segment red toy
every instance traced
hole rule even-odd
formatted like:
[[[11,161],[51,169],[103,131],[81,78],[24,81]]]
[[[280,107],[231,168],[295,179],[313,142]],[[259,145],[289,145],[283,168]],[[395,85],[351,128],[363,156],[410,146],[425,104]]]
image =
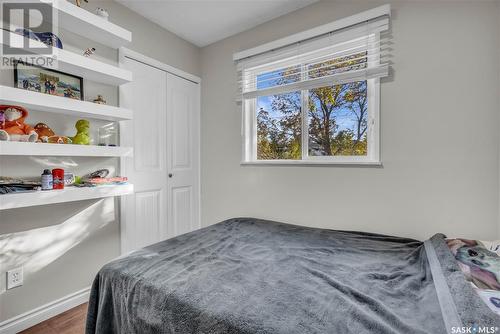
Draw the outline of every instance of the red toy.
[[[32,127],[25,123],[25,120],[28,116],[28,111],[24,108],[19,106],[9,105],[0,105],[0,111],[3,115],[3,120],[0,124],[0,140],[10,141],[36,142],[38,138],[38,134],[36,132]]]

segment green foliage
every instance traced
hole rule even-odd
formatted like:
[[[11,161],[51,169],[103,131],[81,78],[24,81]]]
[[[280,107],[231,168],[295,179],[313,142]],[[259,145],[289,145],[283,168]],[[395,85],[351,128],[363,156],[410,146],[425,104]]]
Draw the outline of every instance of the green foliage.
[[[267,111],[262,109],[258,112],[257,119],[257,157],[261,160],[288,159],[301,159],[301,126],[300,111],[296,113],[287,112],[287,117],[283,117],[280,121],[269,116]]]
[[[342,130],[333,138],[331,148],[332,155],[349,156],[366,155],[367,151],[367,140],[366,136],[358,141],[355,138],[355,133],[350,130]]]
[[[308,90],[308,122],[309,154],[313,156],[358,156],[367,154],[367,81],[329,86]],[[302,105],[300,91],[272,96],[271,108],[273,116],[267,111],[263,109],[258,111],[257,120],[257,159],[301,159],[301,111]],[[349,70],[356,70],[366,66],[366,53],[343,57],[308,66],[308,75],[313,78],[322,77]],[[340,128],[339,123],[340,117],[346,117],[347,112],[354,125],[352,129]],[[282,84],[286,84],[290,77],[284,70]]]

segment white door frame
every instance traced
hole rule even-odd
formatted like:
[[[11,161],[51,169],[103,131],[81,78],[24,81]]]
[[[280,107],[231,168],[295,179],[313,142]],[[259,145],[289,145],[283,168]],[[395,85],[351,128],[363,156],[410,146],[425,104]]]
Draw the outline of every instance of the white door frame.
[[[193,82],[199,84],[201,83],[201,79],[199,77],[166,64],[137,52],[121,46],[118,50],[119,58],[119,66],[122,67],[123,61],[125,57],[132,59],[157,68],[185,79]]]
[[[199,77],[171,66],[132,50],[121,46],[118,50],[118,55],[119,67],[124,67],[124,62],[125,58],[133,59],[134,60],[159,69],[177,76],[197,84],[201,91],[201,78]],[[198,217],[196,217],[199,226],[201,226],[201,164],[200,166],[201,158],[201,141],[198,146],[198,190],[196,195],[198,198]],[[126,216],[122,205],[119,210],[120,214],[120,231],[123,227],[122,221],[126,221]],[[120,241],[121,253],[123,253],[125,240],[122,232],[119,233],[121,234]],[[123,165],[125,157],[120,157],[120,165]],[[200,122],[198,122],[198,127],[196,130],[200,134]],[[119,93],[119,105],[121,105],[121,97]],[[137,116],[134,110],[134,117]]]

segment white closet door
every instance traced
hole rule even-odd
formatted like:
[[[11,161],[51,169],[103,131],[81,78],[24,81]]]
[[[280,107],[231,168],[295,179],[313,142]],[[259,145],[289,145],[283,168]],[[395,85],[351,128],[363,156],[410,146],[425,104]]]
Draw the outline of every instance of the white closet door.
[[[168,212],[169,228],[167,232],[169,237],[185,233],[200,228],[199,207],[199,141],[200,97],[199,85],[174,75],[168,73],[167,78],[167,149],[168,177],[167,185],[168,193]]]
[[[123,66],[133,72],[133,82],[120,86],[120,105],[134,111],[134,120],[124,122],[120,128],[121,145],[134,147],[134,158],[123,158],[121,168],[122,172],[134,186],[136,194],[125,196],[122,200],[121,235],[122,243],[122,252],[127,252],[157,242],[167,237],[167,165],[166,154],[167,96],[167,76],[166,72],[140,62],[125,57]]]
[[[184,233],[200,228],[199,207],[199,140],[200,98],[199,85],[158,68],[158,64],[151,66],[142,61],[138,61],[125,57],[121,65],[133,72],[133,82],[120,86],[120,105],[134,111],[134,120],[122,122],[120,129],[121,145],[134,147],[134,157],[122,159],[121,166],[122,173],[134,184],[135,194],[123,197],[121,215],[121,247],[123,253]]]

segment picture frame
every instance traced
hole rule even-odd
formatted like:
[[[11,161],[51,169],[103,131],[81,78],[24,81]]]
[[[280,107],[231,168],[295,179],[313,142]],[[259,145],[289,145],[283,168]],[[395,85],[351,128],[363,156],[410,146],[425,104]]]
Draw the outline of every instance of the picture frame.
[[[83,78],[81,77],[59,71],[33,65],[27,64],[21,61],[16,61],[14,65],[14,87],[46,94],[80,100],[84,100],[83,83]]]

